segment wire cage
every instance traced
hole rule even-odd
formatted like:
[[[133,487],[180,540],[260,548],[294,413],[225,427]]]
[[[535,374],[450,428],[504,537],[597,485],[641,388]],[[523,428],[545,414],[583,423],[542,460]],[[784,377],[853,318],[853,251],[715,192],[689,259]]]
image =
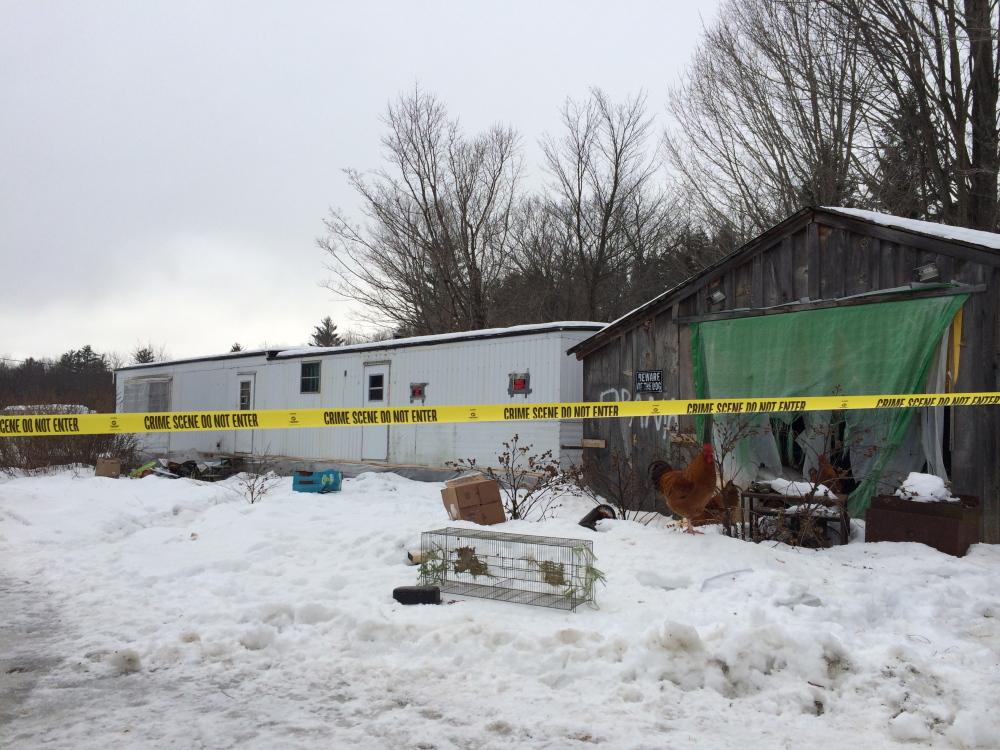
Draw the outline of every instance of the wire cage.
[[[582,603],[593,605],[595,583],[605,580],[603,574],[594,567],[593,542],[585,540],[517,534],[449,527],[421,534],[420,584],[437,586],[445,593],[491,599],[574,611]]]

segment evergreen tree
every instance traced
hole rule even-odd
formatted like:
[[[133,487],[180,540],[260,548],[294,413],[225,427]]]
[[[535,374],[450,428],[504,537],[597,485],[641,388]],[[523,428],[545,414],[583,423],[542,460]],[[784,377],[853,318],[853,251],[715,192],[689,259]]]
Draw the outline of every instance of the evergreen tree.
[[[155,356],[153,351],[147,347],[140,347],[133,354],[134,363],[141,364],[151,363],[155,361]]]
[[[238,342],[235,342],[230,349],[230,353],[234,353],[244,351],[244,347]]]
[[[131,359],[134,364],[144,364],[164,361],[170,358],[165,345],[156,346],[151,342],[144,343],[137,342],[130,354]]]
[[[897,111],[889,115],[876,142],[876,167],[873,171],[869,183],[875,209],[897,216],[932,221],[941,214],[944,203],[935,192],[935,183],[932,173],[934,157],[926,145],[934,136],[927,133],[920,119],[914,93],[910,91],[903,98]]]
[[[85,345],[82,349],[69,351],[60,356],[56,366],[72,372],[103,372],[107,370],[107,364],[104,356],[94,351],[90,345]]]
[[[315,327],[310,345],[318,347],[334,347],[342,345],[342,341],[340,337],[336,332],[337,327],[333,322],[329,315],[322,320],[320,325]]]

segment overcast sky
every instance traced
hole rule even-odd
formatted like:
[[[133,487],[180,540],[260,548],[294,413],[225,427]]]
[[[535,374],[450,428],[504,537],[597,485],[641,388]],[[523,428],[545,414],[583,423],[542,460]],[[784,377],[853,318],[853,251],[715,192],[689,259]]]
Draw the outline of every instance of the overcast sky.
[[[108,2],[0,1],[0,357],[52,357],[90,343],[96,350],[127,352],[139,341],[165,345],[174,358],[226,351],[236,341],[249,346],[305,343],[320,318],[331,314],[341,330],[352,327],[349,305],[318,284],[329,276],[316,241],[330,206],[341,207],[360,219],[358,204],[341,169],[380,167],[380,117],[389,101],[418,84],[445,102],[470,133],[499,121],[521,131],[529,170],[538,179],[538,136],[559,130],[558,109],[567,97],[582,99],[594,85],[618,99],[646,90],[651,111],[662,124],[667,91],[688,62],[701,30],[713,17],[719,0],[662,0],[658,2],[230,2]]]

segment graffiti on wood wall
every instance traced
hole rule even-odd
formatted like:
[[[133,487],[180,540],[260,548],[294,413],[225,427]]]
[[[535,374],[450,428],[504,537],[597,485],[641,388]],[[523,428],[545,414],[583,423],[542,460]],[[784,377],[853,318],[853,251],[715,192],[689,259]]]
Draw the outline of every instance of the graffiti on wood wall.
[[[670,431],[679,431],[679,420],[677,415],[658,415],[654,416],[635,417],[618,420],[623,426],[623,437],[625,433],[624,427],[628,427],[630,432],[634,420],[639,419],[641,429],[649,429],[651,419],[654,433],[667,440]],[[633,394],[626,388],[611,388],[600,392],[599,401],[650,401],[659,400],[652,394],[637,394],[633,400]]]

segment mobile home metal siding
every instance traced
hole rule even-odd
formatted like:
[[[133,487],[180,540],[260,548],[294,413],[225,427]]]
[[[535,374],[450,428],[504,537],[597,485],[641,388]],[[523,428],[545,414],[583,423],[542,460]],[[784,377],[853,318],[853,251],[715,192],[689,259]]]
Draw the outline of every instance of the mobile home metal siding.
[[[463,404],[530,404],[575,401],[582,399],[582,363],[565,352],[600,328],[598,323],[585,328],[552,330],[494,338],[436,342],[402,347],[400,342],[386,342],[384,347],[349,350],[287,351],[276,355],[173,363],[118,372],[119,393],[133,378],[170,376],[173,385],[171,411],[238,409],[240,373],[254,373],[256,409],[360,408],[365,392],[365,364],[389,363],[388,407],[410,407],[410,383],[426,383],[424,406]],[[581,420],[500,424],[393,425],[388,428],[388,464],[443,467],[446,462],[472,458],[484,465],[494,464],[503,442],[517,434],[521,445],[531,444],[538,453],[549,449],[566,464],[580,456]],[[253,452],[296,458],[361,461],[361,428],[337,427],[254,431]],[[169,451],[235,452],[235,431],[169,433]],[[301,364],[320,361],[320,393],[300,393]],[[531,394],[508,396],[509,375],[529,372]]]

